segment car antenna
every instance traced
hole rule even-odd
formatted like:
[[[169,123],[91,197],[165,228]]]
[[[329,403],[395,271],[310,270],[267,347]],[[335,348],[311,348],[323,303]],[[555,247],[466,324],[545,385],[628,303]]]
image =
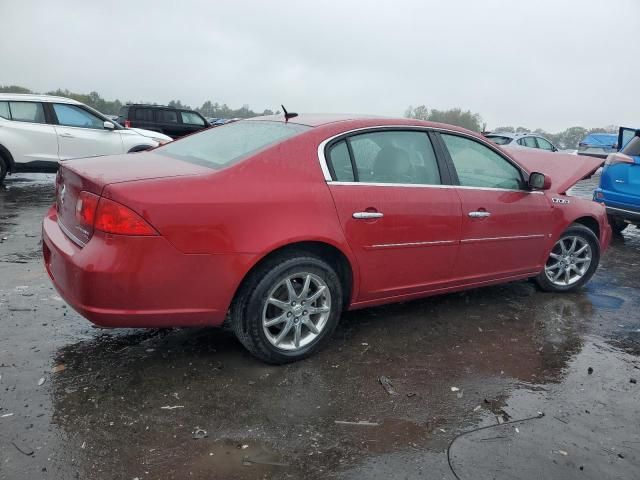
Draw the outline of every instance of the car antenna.
[[[286,123],[290,118],[298,117],[298,113],[292,112],[288,112],[284,106],[285,105],[281,105],[282,108],[284,113]]]

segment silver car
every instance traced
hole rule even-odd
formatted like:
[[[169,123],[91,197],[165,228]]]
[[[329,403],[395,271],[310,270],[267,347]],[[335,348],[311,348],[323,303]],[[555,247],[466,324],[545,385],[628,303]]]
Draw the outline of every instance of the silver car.
[[[528,133],[497,132],[499,133],[485,133],[484,136],[493,142],[502,146],[521,147],[541,149],[553,152],[557,152],[558,150],[550,141],[540,135]]]

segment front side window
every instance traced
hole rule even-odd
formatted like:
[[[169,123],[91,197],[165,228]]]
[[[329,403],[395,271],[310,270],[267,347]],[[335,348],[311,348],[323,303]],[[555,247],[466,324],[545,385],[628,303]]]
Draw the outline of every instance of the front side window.
[[[359,134],[349,138],[359,182],[369,183],[410,184],[437,185],[442,183],[434,151],[427,133],[423,131],[398,131],[394,130]]]
[[[154,153],[205,166],[215,169],[219,169],[230,165],[266,147],[271,146],[297,134],[307,131],[310,127],[298,124],[266,121],[241,121],[206,130],[194,135],[186,137],[177,142],[172,142],[155,149]]]
[[[10,115],[12,120],[17,121],[36,123],[46,123],[44,111],[42,104],[35,102],[14,102],[10,101],[9,104]]]
[[[522,176],[520,170],[496,152],[484,145],[474,140],[459,136],[447,134],[440,134],[447,148],[457,173],[460,185],[472,187],[513,189],[523,189]]]
[[[551,143],[545,139],[540,137],[537,137],[537,141],[539,148],[550,151],[553,151],[554,149]]]
[[[58,124],[65,126],[98,129],[104,129],[104,120],[81,108],[75,105],[63,104],[53,104],[54,111],[58,120]]]
[[[9,108],[8,102],[6,101],[0,101],[0,117],[4,118],[5,119],[9,119],[11,118]]]
[[[518,142],[520,145],[525,146],[531,148],[538,148],[538,146],[534,137],[523,137],[525,138],[521,138]]]
[[[204,124],[204,120],[197,114],[193,112],[179,112],[181,113],[182,123],[185,124],[189,124],[203,126]]]

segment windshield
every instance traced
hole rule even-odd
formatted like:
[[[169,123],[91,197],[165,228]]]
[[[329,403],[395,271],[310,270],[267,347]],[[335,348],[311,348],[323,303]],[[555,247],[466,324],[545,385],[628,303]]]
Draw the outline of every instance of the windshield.
[[[198,134],[187,137],[154,150],[155,153],[217,169],[230,165],[265,147],[275,144],[311,128],[307,126],[279,122],[261,121],[242,121],[206,130]]]
[[[490,136],[486,136],[489,140],[496,144],[500,145],[504,145],[508,144],[513,140],[509,137],[488,135]]]

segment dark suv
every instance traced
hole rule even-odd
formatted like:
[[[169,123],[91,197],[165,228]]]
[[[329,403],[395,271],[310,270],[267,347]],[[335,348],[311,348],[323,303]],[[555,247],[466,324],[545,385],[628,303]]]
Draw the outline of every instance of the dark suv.
[[[177,138],[208,128],[209,124],[202,115],[194,111],[174,108],[165,106],[142,104],[129,104],[122,107],[119,113],[118,122],[126,127],[133,128],[138,128],[160,132],[173,138]]]

